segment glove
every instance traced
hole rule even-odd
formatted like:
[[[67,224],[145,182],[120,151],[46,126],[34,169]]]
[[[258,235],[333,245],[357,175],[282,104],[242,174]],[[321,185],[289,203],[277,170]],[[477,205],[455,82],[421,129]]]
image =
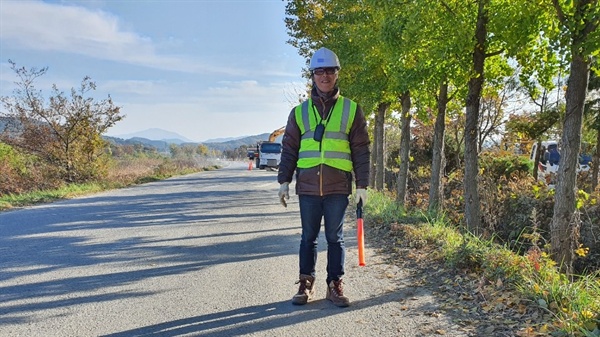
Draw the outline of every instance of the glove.
[[[278,195],[281,203],[284,207],[287,207],[286,199],[289,199],[289,182],[285,182],[281,184],[280,187]]]
[[[363,207],[366,206],[367,200],[367,193],[366,189],[362,188],[358,188],[360,189],[356,189],[355,194],[355,203],[358,205],[359,202],[362,201],[362,205]]]

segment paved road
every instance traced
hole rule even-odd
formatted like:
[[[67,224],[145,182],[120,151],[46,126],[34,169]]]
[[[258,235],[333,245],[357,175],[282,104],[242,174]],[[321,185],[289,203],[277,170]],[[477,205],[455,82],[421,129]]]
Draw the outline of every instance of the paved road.
[[[277,202],[276,172],[261,170],[248,171],[246,163],[232,163],[225,168],[60,202],[0,213],[0,336],[304,336],[426,336],[438,329],[449,329],[449,318],[432,318],[425,313],[435,307],[435,299],[428,293],[416,290],[404,283],[403,271],[386,264],[371,248],[367,249],[367,267],[357,267],[354,224],[349,217],[346,231],[347,259],[346,293],[353,302],[350,308],[338,308],[323,299],[325,292],[325,244],[321,235],[317,287],[317,300],[305,306],[292,306],[290,300],[297,287],[297,254],[300,233],[297,198],[293,195],[287,210]],[[451,329],[446,336],[463,336]]]

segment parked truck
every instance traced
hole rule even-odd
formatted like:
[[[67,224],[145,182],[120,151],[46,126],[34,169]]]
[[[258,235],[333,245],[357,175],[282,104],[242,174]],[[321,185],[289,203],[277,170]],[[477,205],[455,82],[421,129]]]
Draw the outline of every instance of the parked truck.
[[[556,179],[556,175],[558,171],[560,158],[560,149],[558,141],[552,140],[541,142],[540,154],[538,166],[538,178],[550,184],[554,184]],[[581,154],[578,161],[577,172],[587,171],[590,170],[591,156],[585,154]],[[538,144],[534,142],[530,155],[530,159],[534,162],[537,155],[538,148]]]
[[[279,136],[283,134],[285,130],[285,126],[280,128],[273,131],[269,136],[267,141],[262,141],[257,144],[255,150],[249,151],[248,155],[250,159],[250,152],[253,152],[256,168],[263,169],[278,169],[281,160],[282,144],[275,141]]]

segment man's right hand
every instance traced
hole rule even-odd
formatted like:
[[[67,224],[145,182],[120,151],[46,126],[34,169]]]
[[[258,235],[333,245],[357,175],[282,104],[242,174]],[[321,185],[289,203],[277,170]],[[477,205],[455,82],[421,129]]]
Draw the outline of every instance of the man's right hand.
[[[280,187],[278,195],[281,203],[284,207],[287,207],[287,204],[286,199],[289,199],[289,182],[285,182],[281,184]]]

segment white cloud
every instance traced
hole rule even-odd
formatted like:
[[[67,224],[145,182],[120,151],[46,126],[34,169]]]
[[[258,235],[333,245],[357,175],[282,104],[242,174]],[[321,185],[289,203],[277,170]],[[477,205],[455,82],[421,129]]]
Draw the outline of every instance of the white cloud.
[[[170,103],[115,102],[122,107],[122,111],[127,117],[109,131],[109,135],[127,134],[141,130],[158,126],[166,130],[175,131],[171,126],[178,125],[177,132],[193,140],[198,140],[228,136],[253,135],[272,131],[284,125],[292,106],[291,102],[286,102],[283,90],[290,86],[282,83],[270,83],[264,86],[254,81],[244,81],[240,82],[222,82],[220,86],[211,88],[193,93],[188,92],[183,95],[169,97]],[[155,87],[151,84],[146,87],[152,90],[159,89],[160,85]],[[292,85],[302,85],[298,82]]]
[[[100,51],[104,57],[107,49],[116,50],[132,47],[145,52],[151,52],[152,47],[147,40],[130,32],[120,31],[117,18],[101,11],[90,11],[81,7],[54,5],[41,2],[21,1],[10,1],[2,3],[2,39],[10,39],[25,48],[43,50],[51,50],[78,53],[89,55]]]
[[[265,106],[271,103],[281,107],[281,104],[288,104],[291,109],[292,104],[287,102],[284,92],[289,86],[283,83],[270,83],[266,85],[261,85],[256,81],[242,81],[238,82],[222,82],[219,87],[212,87],[202,94],[202,101],[209,104],[217,107],[225,101],[230,105],[237,105],[236,107],[226,108],[223,110],[237,111],[252,110],[254,106]],[[242,98],[238,102],[237,97]]]
[[[206,72],[232,74],[243,74],[241,70],[230,67],[210,66],[201,63],[196,60],[182,56],[168,55],[161,55],[157,52],[153,41],[149,38],[123,28],[124,24],[115,16],[100,10],[91,10],[83,7],[62,5],[33,1],[2,1],[0,8],[0,16],[1,22],[0,39],[13,42],[15,47],[40,51],[51,51],[78,54],[100,59],[127,63],[159,69],[201,73]]]
[[[164,83],[154,81],[144,80],[130,80],[120,81],[112,80],[103,82],[99,87],[102,91],[112,93],[125,94],[148,95],[155,95],[165,89]]]

